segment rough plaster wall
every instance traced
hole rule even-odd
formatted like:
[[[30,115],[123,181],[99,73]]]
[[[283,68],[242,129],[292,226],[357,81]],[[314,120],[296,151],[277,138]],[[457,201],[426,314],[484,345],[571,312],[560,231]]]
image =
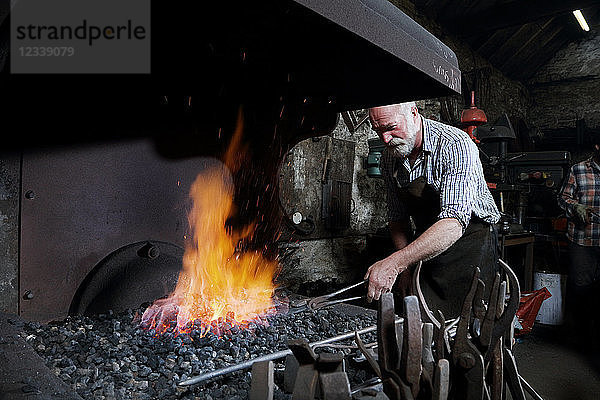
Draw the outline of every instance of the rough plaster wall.
[[[282,270],[277,280],[298,293],[313,295],[332,291],[337,287],[349,284],[360,280],[368,267],[364,253],[366,245],[366,240],[364,236],[354,236],[300,241],[293,245],[293,252],[282,261]]]
[[[282,242],[281,247],[285,249],[279,281],[298,292],[308,294],[313,294],[330,290],[334,287],[358,281],[370,264],[365,253],[366,247],[366,236],[386,227],[386,215],[385,188],[382,180],[368,177],[362,163],[368,154],[368,139],[375,136],[368,122],[359,127],[356,132],[351,133],[341,118],[332,134],[333,138],[355,143],[353,166],[352,192],[353,206],[349,228],[342,232],[330,232],[325,229],[319,215],[313,215],[316,225],[315,234],[308,239],[299,238],[298,242]],[[309,139],[299,143],[290,151],[285,168],[293,168],[293,173],[283,173],[281,177],[289,177],[280,181],[282,193],[290,192],[286,185],[302,190],[302,197],[294,200],[282,200],[286,203],[296,202],[291,206],[284,204],[286,210],[296,209],[301,212],[320,207],[322,195],[321,176],[322,171],[321,164],[324,157],[324,140],[316,141]],[[366,113],[363,109],[356,112],[359,118]]]
[[[0,155],[0,245],[0,289],[0,311],[14,313],[18,313],[18,233],[19,203],[20,157],[12,155]]]
[[[542,129],[547,129],[567,127],[575,127],[573,119],[585,118],[587,127],[600,130],[600,32],[569,45],[555,54],[555,55],[544,67],[539,70],[530,83],[530,90],[533,101],[531,117],[534,123]]]

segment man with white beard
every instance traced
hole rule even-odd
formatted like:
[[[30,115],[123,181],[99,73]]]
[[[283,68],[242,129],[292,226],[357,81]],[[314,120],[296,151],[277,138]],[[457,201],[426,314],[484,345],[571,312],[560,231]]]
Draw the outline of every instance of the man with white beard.
[[[379,299],[382,293],[389,292],[400,274],[399,286],[406,286],[410,279],[410,267],[423,260],[420,283],[429,307],[434,311],[440,309],[447,319],[458,315],[472,279],[475,265],[481,269],[480,277],[489,289],[497,268],[498,244],[496,226],[500,215],[485,181],[477,147],[463,130],[421,117],[414,102],[370,108],[369,115],[372,127],[386,145],[386,150],[381,158],[380,165],[387,187],[388,217],[391,236],[397,251],[370,266],[364,279],[369,279],[368,300]]]

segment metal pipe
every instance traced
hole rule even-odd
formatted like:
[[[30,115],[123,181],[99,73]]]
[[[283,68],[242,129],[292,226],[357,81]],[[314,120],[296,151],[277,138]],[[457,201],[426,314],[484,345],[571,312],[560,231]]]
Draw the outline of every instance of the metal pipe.
[[[353,395],[361,391],[362,390],[370,388],[374,388],[378,386],[382,383],[381,379],[377,377],[373,378],[372,378],[353,388],[351,388],[351,395]]]
[[[292,353],[289,349],[257,357],[253,359],[237,364],[233,365],[190,378],[184,381],[180,381],[177,385],[180,387],[190,386],[216,377],[242,370],[251,368],[255,362],[269,361],[283,358]],[[355,333],[354,331],[309,344],[312,347],[347,339],[354,337]],[[377,324],[357,331],[360,334],[364,334],[377,330]],[[404,318],[397,318],[395,322],[396,323],[402,322]]]
[[[534,399],[539,400],[544,400],[528,382],[520,375],[519,374],[519,378],[524,388]]]

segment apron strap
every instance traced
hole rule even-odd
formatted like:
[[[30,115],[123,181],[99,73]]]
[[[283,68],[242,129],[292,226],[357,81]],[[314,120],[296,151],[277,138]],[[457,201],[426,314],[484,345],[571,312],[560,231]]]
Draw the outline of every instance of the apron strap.
[[[399,170],[403,167],[402,163],[399,158],[396,158],[394,164],[394,169],[392,175],[395,181],[398,188],[402,189],[407,185],[403,186],[399,184],[398,176]],[[408,183],[423,177],[427,183],[426,177],[428,162],[429,152],[423,152],[422,171],[421,175]],[[408,171],[408,179],[410,179],[410,171]]]

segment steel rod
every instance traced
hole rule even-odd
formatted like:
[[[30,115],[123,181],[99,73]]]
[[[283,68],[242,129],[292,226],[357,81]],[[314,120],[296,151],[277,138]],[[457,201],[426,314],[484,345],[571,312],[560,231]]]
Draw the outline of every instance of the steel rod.
[[[340,289],[334,292],[327,295],[321,296],[319,297],[328,298],[333,297],[337,295],[357,287],[365,283],[365,281],[362,281]]]
[[[269,361],[283,358],[292,353],[289,349],[288,349],[257,357],[241,363],[236,364],[220,369],[208,372],[204,374],[196,376],[180,382],[176,385],[183,387],[197,384],[210,379],[238,371],[251,368],[255,362]],[[310,347],[318,346],[354,337],[355,333],[354,331],[343,334],[309,344]],[[374,325],[357,331],[360,334],[365,334],[376,330],[378,326]],[[395,323],[403,322],[403,318],[397,318]]]
[[[524,388],[534,399],[539,400],[544,400],[528,382],[520,375],[519,374],[519,378]]]
[[[377,377],[373,378],[372,378],[353,388],[351,388],[351,395],[353,395],[361,391],[362,390],[370,388],[374,388],[381,384],[381,379]]]
[[[316,308],[321,308],[337,304],[351,301],[363,298],[366,296],[356,296],[354,297],[326,301],[323,303],[317,305]]]

